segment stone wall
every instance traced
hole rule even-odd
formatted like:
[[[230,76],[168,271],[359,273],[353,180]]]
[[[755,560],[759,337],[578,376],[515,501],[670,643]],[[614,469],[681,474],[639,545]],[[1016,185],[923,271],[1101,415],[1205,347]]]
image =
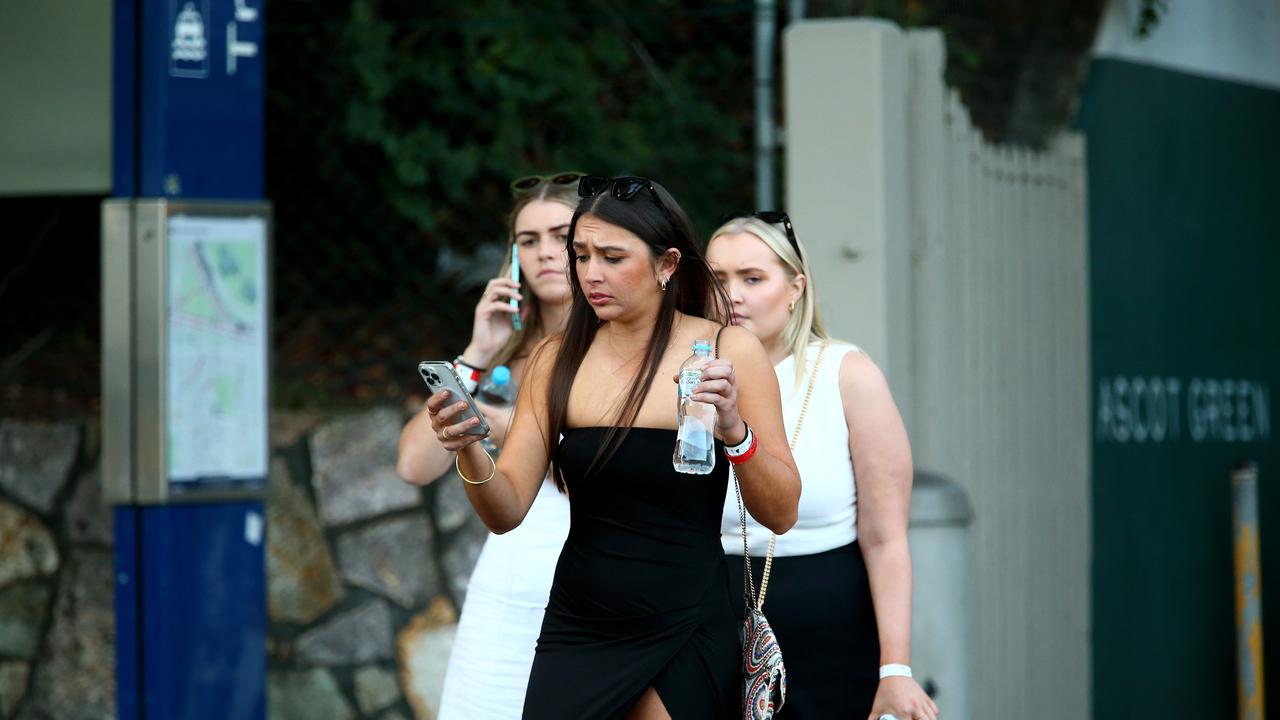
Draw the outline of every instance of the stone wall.
[[[435,717],[446,664],[466,584],[487,532],[470,509],[459,480],[452,477],[422,489],[406,485],[394,473],[397,438],[404,419],[399,409],[378,409],[340,417],[277,414],[273,419],[273,459],[267,494],[268,704],[272,720],[429,720]],[[102,720],[115,717],[111,509],[102,502],[97,424],[31,424],[0,420],[0,717],[27,720]]]

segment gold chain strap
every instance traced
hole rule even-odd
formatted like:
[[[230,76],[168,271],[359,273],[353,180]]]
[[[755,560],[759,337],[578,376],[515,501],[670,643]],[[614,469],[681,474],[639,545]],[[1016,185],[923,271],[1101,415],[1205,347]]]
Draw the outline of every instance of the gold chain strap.
[[[776,542],[776,534],[771,533],[758,597],[755,592],[754,583],[747,540],[746,515],[739,484],[735,473],[735,489],[740,510],[740,522],[744,545],[745,585],[744,590],[756,610],[761,610],[767,590]],[[819,368],[828,346],[827,342],[823,341],[810,376],[808,385],[800,414],[790,440],[790,450],[795,451],[799,436],[815,386]]]

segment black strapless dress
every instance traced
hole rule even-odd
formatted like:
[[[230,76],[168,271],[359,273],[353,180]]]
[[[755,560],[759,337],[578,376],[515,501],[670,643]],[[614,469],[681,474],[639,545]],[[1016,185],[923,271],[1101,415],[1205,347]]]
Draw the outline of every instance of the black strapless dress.
[[[716,469],[707,476],[675,472],[671,462],[676,430],[633,428],[612,459],[588,478],[584,477],[609,428],[592,427],[567,430],[555,454],[570,493],[571,527],[557,565],[526,694],[524,718],[531,720],[600,719],[624,718],[647,689],[654,686],[673,720],[702,720],[740,717],[740,608],[733,606],[720,538],[720,518],[728,480],[728,463],[718,451]]]

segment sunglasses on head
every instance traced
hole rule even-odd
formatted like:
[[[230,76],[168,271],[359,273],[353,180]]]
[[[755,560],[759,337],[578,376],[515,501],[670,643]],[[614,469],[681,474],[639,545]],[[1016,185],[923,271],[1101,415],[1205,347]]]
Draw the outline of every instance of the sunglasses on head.
[[[658,194],[652,182],[646,178],[634,176],[624,176],[609,178],[593,175],[585,175],[579,180],[578,195],[583,198],[589,198],[608,192],[611,197],[620,200],[631,200],[642,191],[647,189],[662,212],[674,222],[673,218]]]
[[[584,175],[579,181],[578,192],[579,196],[584,198],[593,197],[607,191],[616,199],[629,200],[643,190],[648,189],[654,192],[655,200],[657,196],[653,188],[651,181],[646,178],[631,176],[609,178],[593,175]]]
[[[802,257],[792,223],[787,213],[779,211],[758,211],[756,212],[743,212],[726,214],[720,218],[720,224],[722,225],[736,219],[745,218],[756,218],[766,223],[783,225],[788,240],[798,256]]]
[[[513,181],[510,185],[512,193],[517,195],[531,191],[545,184],[558,185],[572,185],[585,175],[580,172],[565,172],[552,175],[532,175],[519,178]]]

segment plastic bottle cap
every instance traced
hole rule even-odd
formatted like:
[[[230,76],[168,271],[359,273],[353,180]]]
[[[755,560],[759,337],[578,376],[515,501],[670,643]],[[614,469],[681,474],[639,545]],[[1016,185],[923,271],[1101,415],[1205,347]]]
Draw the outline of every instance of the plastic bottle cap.
[[[695,352],[700,350],[709,351],[711,348],[711,344],[709,340],[696,340],[693,346],[693,349]]]
[[[511,373],[509,368],[504,365],[497,365],[492,371],[491,376],[492,382],[496,385],[503,385],[509,383],[511,379]]]

